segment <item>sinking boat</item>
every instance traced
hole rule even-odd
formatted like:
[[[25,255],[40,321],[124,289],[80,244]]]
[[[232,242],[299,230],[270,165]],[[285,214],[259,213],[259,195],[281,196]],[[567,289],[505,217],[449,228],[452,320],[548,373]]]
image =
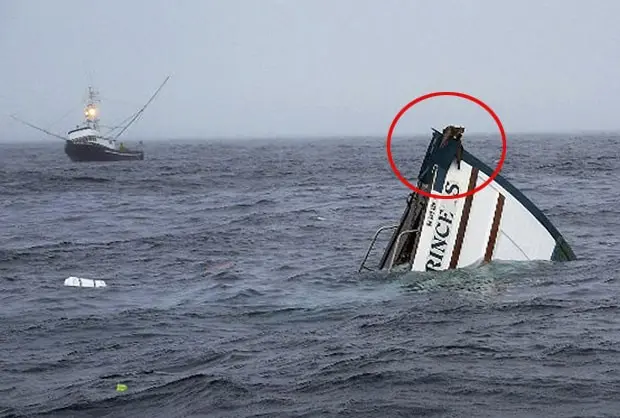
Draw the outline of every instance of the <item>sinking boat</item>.
[[[12,117],[22,123],[47,134],[61,139],[65,141],[64,153],[74,162],[140,160],[144,160],[144,151],[140,149],[130,149],[117,139],[138,119],[163,87],[170,77],[168,76],[144,106],[117,126],[111,128],[105,134],[101,134],[99,121],[98,94],[91,85],[88,89],[88,97],[84,113],[85,121],[68,132],[66,137],[49,131],[22,120],[13,115]],[[111,134],[119,129],[117,134]]]
[[[394,230],[377,267],[381,270],[440,271],[480,265],[494,260],[513,261],[537,260],[564,261],[576,260],[576,256],[570,246],[541,210],[501,175],[497,175],[489,185],[471,196],[452,199],[430,197],[414,192],[409,195],[404,212],[398,224],[381,227],[374,235],[359,270],[376,270],[365,266],[379,235],[385,231]],[[427,193],[445,196],[460,194],[480,186],[493,175],[493,169],[465,150],[460,139],[444,138],[444,133],[434,130],[417,179],[417,188]]]

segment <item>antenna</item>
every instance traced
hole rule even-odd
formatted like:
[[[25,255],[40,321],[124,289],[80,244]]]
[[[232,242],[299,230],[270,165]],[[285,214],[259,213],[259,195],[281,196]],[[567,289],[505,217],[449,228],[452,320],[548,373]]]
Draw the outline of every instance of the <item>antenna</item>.
[[[95,130],[99,130],[99,120],[98,113],[99,115],[99,110],[97,105],[100,101],[98,97],[98,93],[92,86],[88,86],[88,99],[86,107],[84,113],[86,120],[87,125]]]

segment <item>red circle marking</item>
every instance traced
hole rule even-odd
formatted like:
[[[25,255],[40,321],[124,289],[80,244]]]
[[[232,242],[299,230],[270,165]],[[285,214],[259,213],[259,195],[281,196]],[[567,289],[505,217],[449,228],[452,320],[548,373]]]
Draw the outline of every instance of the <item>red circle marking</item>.
[[[410,102],[401,109],[392,122],[388,134],[386,143],[388,159],[391,167],[398,179],[410,189],[417,193],[427,197],[439,199],[456,199],[472,195],[480,191],[491,183],[500,172],[506,156],[507,146],[506,135],[502,124],[499,118],[491,108],[483,102],[477,98],[467,94],[459,92],[432,92],[419,97]],[[391,149],[391,142],[394,129],[398,121],[405,112],[415,105],[423,101],[438,96],[453,96],[463,98],[476,103],[490,114],[498,126],[501,135],[502,143],[502,151],[500,159],[492,175],[481,185],[471,190],[455,195],[444,195],[429,193],[418,188],[412,184],[401,174],[393,160]]]

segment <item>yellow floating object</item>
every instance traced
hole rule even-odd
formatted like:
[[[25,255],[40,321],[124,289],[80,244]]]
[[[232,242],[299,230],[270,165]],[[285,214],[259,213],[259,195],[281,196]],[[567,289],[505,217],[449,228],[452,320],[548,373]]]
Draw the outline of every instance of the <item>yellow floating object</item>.
[[[117,384],[116,389],[118,392],[122,392],[127,390],[127,386],[124,384]]]

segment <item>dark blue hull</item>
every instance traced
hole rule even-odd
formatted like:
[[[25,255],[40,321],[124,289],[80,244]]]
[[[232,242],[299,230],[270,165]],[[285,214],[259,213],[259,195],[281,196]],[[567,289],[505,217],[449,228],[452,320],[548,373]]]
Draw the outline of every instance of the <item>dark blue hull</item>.
[[[102,161],[114,161],[137,160],[144,160],[144,155],[143,151],[137,151],[127,150],[121,151],[115,150],[111,150],[97,144],[81,143],[75,143],[71,141],[66,141],[65,146],[65,152],[73,162]]]

